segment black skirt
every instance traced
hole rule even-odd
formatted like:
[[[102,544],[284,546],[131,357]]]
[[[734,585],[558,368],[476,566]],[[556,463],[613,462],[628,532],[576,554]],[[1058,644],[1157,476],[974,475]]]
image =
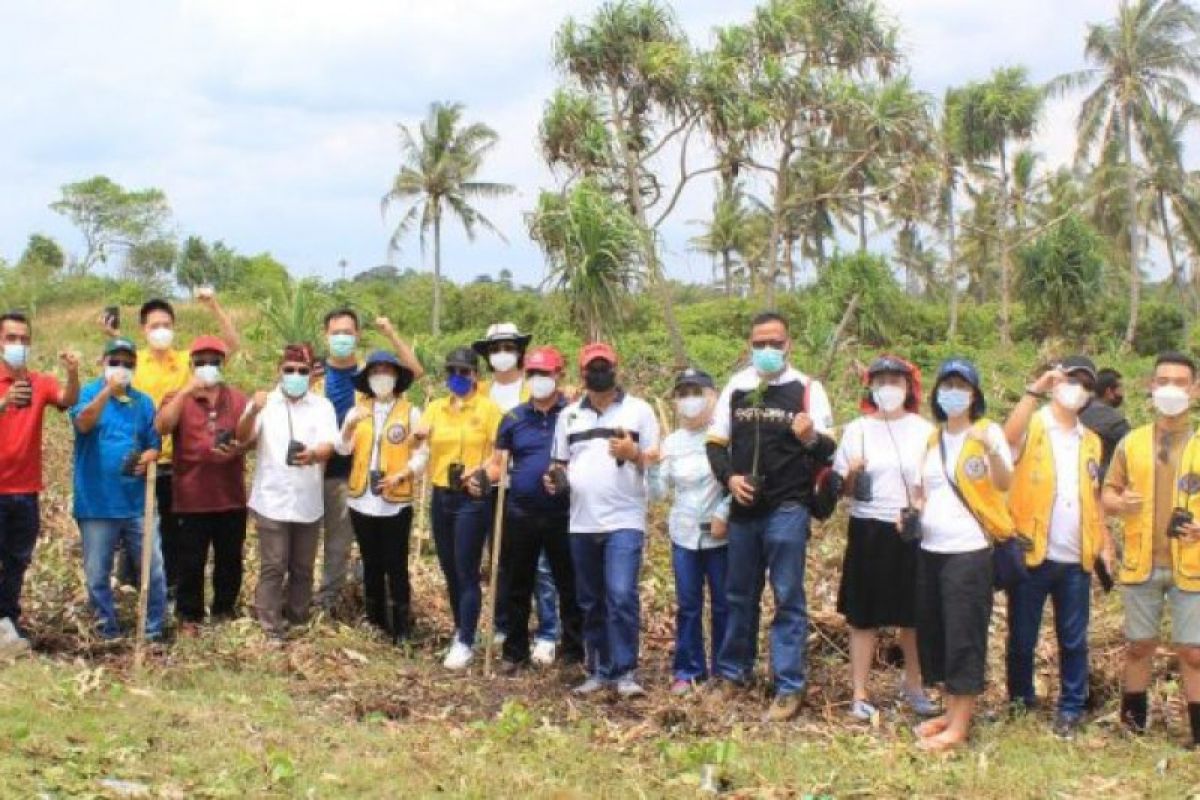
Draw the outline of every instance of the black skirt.
[[[915,628],[916,580],[918,542],[905,543],[900,539],[894,523],[851,517],[837,603],[837,611],[844,615],[852,628],[871,629],[886,627]]]

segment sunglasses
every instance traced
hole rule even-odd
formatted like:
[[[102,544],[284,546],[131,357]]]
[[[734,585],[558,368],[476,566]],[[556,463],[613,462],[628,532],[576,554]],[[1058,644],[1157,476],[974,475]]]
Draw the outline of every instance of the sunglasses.
[[[202,367],[209,366],[220,367],[223,362],[219,359],[194,359],[192,363],[194,367]]]
[[[296,374],[306,376],[310,375],[311,371],[310,367],[288,367],[287,366],[280,368],[283,375],[291,375]]]
[[[108,358],[105,362],[106,365],[112,367],[123,367],[131,369],[135,366],[133,361],[117,358]]]
[[[763,340],[751,342],[751,348],[755,350],[760,350],[768,348],[783,350],[786,346],[786,342],[779,340]]]
[[[466,367],[447,367],[446,372],[447,376],[452,376],[471,377],[476,373],[473,369]]]

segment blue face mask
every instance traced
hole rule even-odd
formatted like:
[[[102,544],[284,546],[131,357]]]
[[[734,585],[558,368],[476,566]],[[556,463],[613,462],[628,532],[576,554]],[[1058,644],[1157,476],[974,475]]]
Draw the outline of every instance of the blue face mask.
[[[973,396],[970,390],[951,388],[939,388],[937,394],[937,403],[947,417],[957,417],[967,412],[972,402]]]
[[[20,369],[24,367],[27,361],[28,351],[28,346],[20,343],[8,343],[3,345],[3,359],[12,369]]]
[[[353,355],[357,341],[357,337],[351,334],[333,334],[328,337],[328,342],[331,355],[337,358],[345,358]]]
[[[281,388],[284,394],[293,399],[297,399],[301,397],[308,391],[309,385],[309,378],[307,375],[293,374],[283,374],[281,381]]]
[[[768,347],[766,348],[752,350],[752,363],[757,372],[763,375],[768,375],[782,372],[785,366],[784,350]]]
[[[464,397],[471,392],[474,386],[474,382],[473,378],[457,374],[448,376],[446,383],[447,388],[454,394],[459,397]]]

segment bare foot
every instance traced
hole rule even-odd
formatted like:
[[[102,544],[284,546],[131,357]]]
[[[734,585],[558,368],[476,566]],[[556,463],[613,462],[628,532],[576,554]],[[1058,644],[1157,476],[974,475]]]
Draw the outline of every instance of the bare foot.
[[[949,727],[949,719],[947,715],[943,715],[926,721],[915,727],[914,732],[918,738],[923,739],[935,736],[944,732]]]
[[[968,737],[966,733],[959,733],[947,729],[937,735],[921,739],[916,745],[918,749],[932,753],[946,753],[966,744]]]

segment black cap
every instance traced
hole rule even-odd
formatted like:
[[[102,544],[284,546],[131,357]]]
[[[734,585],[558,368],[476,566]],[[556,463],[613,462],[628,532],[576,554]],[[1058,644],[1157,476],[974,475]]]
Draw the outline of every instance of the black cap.
[[[1065,358],[1061,362],[1060,367],[1061,371],[1067,374],[1078,372],[1082,372],[1087,374],[1093,382],[1097,380],[1097,370],[1093,361],[1086,356],[1080,355],[1076,355]]]
[[[446,357],[445,362],[445,367],[463,367],[478,371],[479,367],[479,356],[472,348],[463,346],[451,350]]]
[[[686,368],[675,378],[674,389],[676,391],[686,386],[695,386],[706,389],[715,389],[715,385],[713,379],[704,371],[691,368]]]
[[[882,374],[892,374],[907,375],[911,376],[913,371],[910,365],[897,357],[889,355],[885,355],[877,358],[872,362],[868,368],[867,373],[870,378]]]

